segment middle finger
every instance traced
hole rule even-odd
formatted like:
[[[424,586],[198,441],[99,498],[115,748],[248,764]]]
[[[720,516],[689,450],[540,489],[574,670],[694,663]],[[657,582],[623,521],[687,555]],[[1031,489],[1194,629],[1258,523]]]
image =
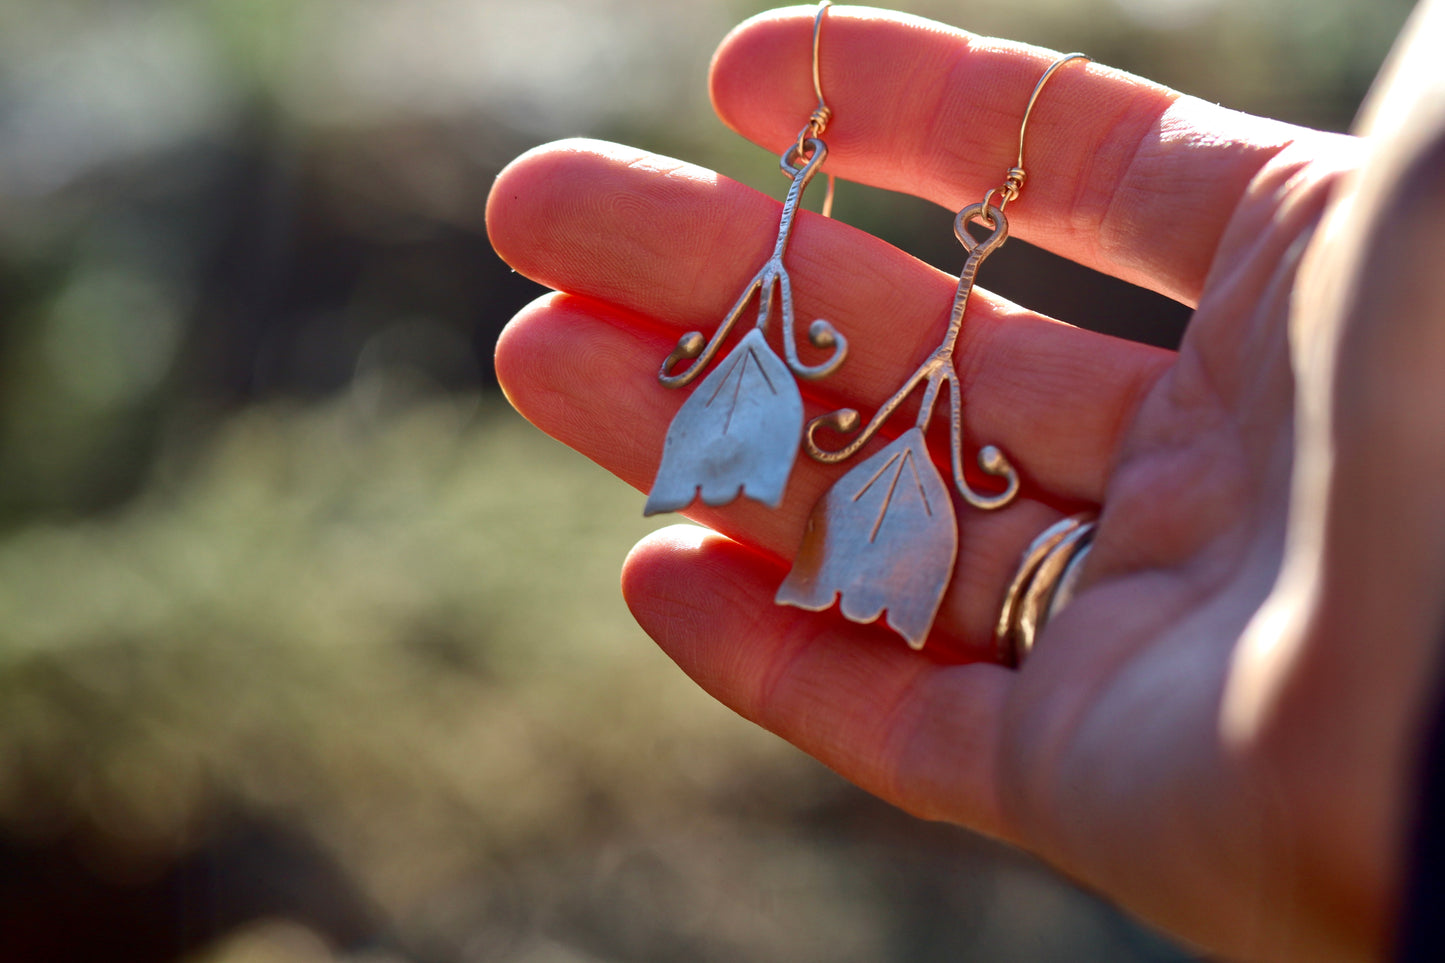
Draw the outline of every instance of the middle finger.
[[[682,331],[695,328],[711,333],[754,272],[768,258],[779,215],[778,202],[701,168],[615,145],[577,141],[539,149],[516,161],[499,177],[489,202],[488,223],[497,251],[518,270],[549,286],[611,304],[608,324],[650,334],[650,340],[623,339],[605,349],[623,365],[576,401],[583,422],[639,407],[674,411],[686,395],[656,385],[656,369]],[[1098,501],[1116,441],[1144,393],[1173,357],[1171,353],[1072,328],[976,291],[954,355],[965,396],[965,435],[1004,448],[1031,485],[1057,499]],[[803,211],[785,262],[792,279],[800,323],[827,317],[850,340],[850,355],[834,376],[802,387],[824,409],[850,405],[869,417],[937,346],[946,327],[956,281],[873,236]],[[552,380],[577,376],[498,347],[498,375],[526,415],[534,392],[557,390]],[[566,342],[572,321],[535,310],[526,317],[544,336]],[[638,433],[639,442],[660,451],[663,430]]]

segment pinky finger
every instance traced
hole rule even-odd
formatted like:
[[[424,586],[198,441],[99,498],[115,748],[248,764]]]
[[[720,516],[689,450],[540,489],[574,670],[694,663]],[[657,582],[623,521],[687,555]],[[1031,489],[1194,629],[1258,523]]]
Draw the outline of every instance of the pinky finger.
[[[649,536],[632,551],[623,569],[623,591],[637,621],[690,677],[725,705],[804,750],[859,786],[920,817],[953,821],[991,836],[1014,841],[996,790],[995,765],[1001,711],[1013,674],[993,665],[941,665],[911,651],[888,630],[773,605],[773,594],[783,574],[775,561],[713,532],[689,526],[675,526]]]

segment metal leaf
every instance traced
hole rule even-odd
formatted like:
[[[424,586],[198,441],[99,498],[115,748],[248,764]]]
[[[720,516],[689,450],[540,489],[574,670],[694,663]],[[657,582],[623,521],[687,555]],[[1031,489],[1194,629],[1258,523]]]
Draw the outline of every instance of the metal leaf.
[[[847,473],[815,506],[792,570],[776,594],[776,602],[815,611],[825,611],[841,595],[841,612],[850,621],[869,624],[887,611],[887,624],[916,648],[922,648],[952,574],[957,548],[956,518],[949,490],[928,455],[922,429],[914,428]]]
[[[803,424],[802,400],[790,372],[767,343],[760,329],[751,330],[703,382],[696,388],[674,417],[667,433],[662,460],[643,513],[649,515],[682,509],[699,496],[706,505],[724,505],[742,494],[775,508],[779,505],[796,455]]]

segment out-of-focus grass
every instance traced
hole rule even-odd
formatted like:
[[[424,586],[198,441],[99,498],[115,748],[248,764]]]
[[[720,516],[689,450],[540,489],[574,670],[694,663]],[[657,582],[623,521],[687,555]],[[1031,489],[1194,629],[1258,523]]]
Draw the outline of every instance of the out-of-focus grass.
[[[486,822],[470,831],[508,836],[559,826],[557,807],[574,805],[575,787],[553,785],[594,764],[635,788],[669,768],[705,778],[694,751],[667,758],[692,728],[717,731],[723,714],[679,685],[680,677],[635,628],[615,589],[615,570],[631,540],[645,531],[636,494],[600,470],[591,470],[493,403],[469,419],[454,401],[415,408],[377,424],[344,401],[310,411],[277,405],[248,411],[228,424],[176,483],[153,487],[149,496],[111,518],[23,531],[0,545],[0,745],[13,761],[0,802],[14,821],[37,818],[29,794],[42,787],[119,832],[165,832],[218,781],[241,788],[259,804],[284,806],[324,799],[364,824],[370,807],[386,807],[397,833],[432,824],[452,807],[485,809]],[[670,717],[665,738],[648,737],[660,714]],[[628,774],[639,748],[657,758]]]
[[[1095,906],[961,832],[917,823],[856,791],[698,692],[636,629],[615,590],[615,567],[643,531],[639,495],[526,426],[497,403],[440,398],[375,415],[353,395],[319,407],[261,406],[236,416],[183,465],[167,464],[144,498],[109,518],[20,531],[0,547],[0,820],[11,834],[76,833],[91,840],[99,866],[137,876],[198,841],[219,808],[261,812],[307,828],[414,943],[441,948],[447,958],[486,960],[1034,960],[1171,958]],[[317,945],[290,928],[262,927],[217,948],[212,959],[312,959]]]

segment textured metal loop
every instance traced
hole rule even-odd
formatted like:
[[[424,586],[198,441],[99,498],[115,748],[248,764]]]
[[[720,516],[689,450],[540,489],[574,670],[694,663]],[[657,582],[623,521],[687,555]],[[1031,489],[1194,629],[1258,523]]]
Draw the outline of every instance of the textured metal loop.
[[[815,138],[806,138],[799,144],[791,146],[780,157],[779,163],[782,172],[792,180],[800,175],[810,177],[821,166],[827,155],[827,146],[822,140]]]
[[[983,202],[965,208],[956,215],[954,223],[954,231],[956,238],[972,257],[976,254],[980,258],[989,254],[1008,238],[1008,223],[1001,206],[992,205],[988,202],[995,192],[990,191]],[[976,220],[991,231],[990,235],[982,240],[976,238],[966,229],[969,222]]]
[[[817,169],[826,157],[827,149],[823,141],[816,137],[806,136],[812,128],[809,124],[800,134],[799,142],[791,147],[780,156],[780,168],[785,175],[792,178]],[[835,186],[833,174],[828,173],[825,197],[821,207],[821,213],[826,217],[831,217]]]

